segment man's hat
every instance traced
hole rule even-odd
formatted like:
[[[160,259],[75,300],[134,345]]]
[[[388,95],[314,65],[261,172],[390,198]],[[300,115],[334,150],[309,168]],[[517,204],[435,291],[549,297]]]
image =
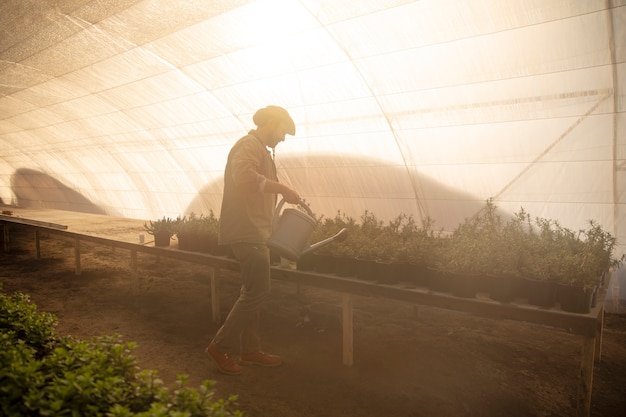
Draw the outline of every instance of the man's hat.
[[[260,127],[266,124],[268,120],[276,118],[282,120],[286,125],[287,129],[287,133],[291,135],[295,135],[295,126],[294,122],[287,111],[283,108],[278,106],[268,106],[257,111],[253,116],[253,121],[255,125]]]

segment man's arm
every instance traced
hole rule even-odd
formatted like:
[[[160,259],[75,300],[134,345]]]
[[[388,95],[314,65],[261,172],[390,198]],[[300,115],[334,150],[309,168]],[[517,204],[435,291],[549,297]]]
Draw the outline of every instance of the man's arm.
[[[296,204],[300,203],[301,199],[299,195],[296,191],[285,185],[281,183],[267,179],[266,179],[264,183],[263,192],[270,193],[281,194],[287,203]]]

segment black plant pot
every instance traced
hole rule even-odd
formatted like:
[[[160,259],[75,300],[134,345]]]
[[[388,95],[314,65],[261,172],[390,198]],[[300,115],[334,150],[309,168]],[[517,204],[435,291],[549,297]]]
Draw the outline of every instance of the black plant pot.
[[[185,248],[184,250],[196,252],[200,252],[202,245],[200,238],[198,234],[190,234],[186,236],[181,239],[179,235],[179,248],[182,241]]]
[[[357,275],[357,268],[356,261],[353,257],[339,256],[334,257],[334,269],[336,274],[342,277],[351,277]]]
[[[556,296],[562,310],[564,311],[583,314],[589,313],[591,309],[593,295],[595,290],[595,288],[558,283],[556,286]]]
[[[297,269],[301,271],[311,271],[315,270],[315,263],[316,255],[313,253],[309,252],[302,255],[299,258],[296,265]]]
[[[221,245],[218,243],[215,249],[215,254],[218,256],[222,256],[235,259],[234,253],[232,251],[232,247],[229,245]]]
[[[490,275],[487,277],[489,298],[496,301],[505,302],[509,302],[514,300],[519,291],[520,285],[520,278],[514,275],[506,274],[498,274],[496,275]]]
[[[170,245],[171,234],[170,233],[166,231],[167,232],[157,232],[154,234],[154,238],[155,246],[162,247],[166,247]]]
[[[178,249],[181,250],[188,251],[189,249],[189,240],[188,236],[179,234],[177,235],[178,245]]]
[[[415,285],[419,287],[428,287],[428,268],[423,264],[411,264],[410,269],[410,275],[408,278],[408,282]]]
[[[546,308],[553,307],[556,302],[556,287],[554,282],[547,280],[537,280],[529,278],[524,278],[524,285],[528,300],[528,304]]]
[[[396,271],[399,282],[409,283],[413,283],[414,278],[414,272],[415,266],[407,262],[397,262],[396,265]]]
[[[377,278],[377,272],[376,263],[374,260],[366,259],[362,259],[356,258],[356,268],[357,278],[361,280],[368,281],[375,281]]]
[[[450,277],[451,293],[457,297],[468,298],[475,298],[476,296],[480,275],[475,274],[471,273],[459,272],[449,272]]]
[[[332,255],[328,254],[317,254],[315,264],[315,271],[320,273],[329,274],[334,272],[335,264],[335,259]]]
[[[212,254],[213,255],[218,255],[219,250],[219,246],[217,237],[215,235],[211,235],[206,238],[208,253]]]
[[[202,253],[208,254],[212,253],[213,248],[213,244],[212,243],[207,237],[201,236],[200,236],[197,243],[197,246],[195,250]]]
[[[400,273],[399,269],[399,265],[392,262],[379,261],[375,262],[376,277],[376,281],[380,283],[387,284],[393,284],[399,282],[399,277]]]
[[[449,272],[433,268],[427,268],[427,280],[428,286],[431,291],[440,292],[451,292],[452,282],[452,278]]]

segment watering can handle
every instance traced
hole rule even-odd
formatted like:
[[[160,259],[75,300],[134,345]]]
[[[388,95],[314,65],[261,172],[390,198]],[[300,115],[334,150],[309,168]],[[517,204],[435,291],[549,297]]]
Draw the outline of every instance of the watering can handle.
[[[286,202],[284,198],[283,197],[276,207],[273,219],[272,228],[272,230],[276,230],[276,228],[279,216],[283,206]],[[312,211],[308,205],[306,205],[302,200],[297,204],[301,207],[314,219],[314,215]]]

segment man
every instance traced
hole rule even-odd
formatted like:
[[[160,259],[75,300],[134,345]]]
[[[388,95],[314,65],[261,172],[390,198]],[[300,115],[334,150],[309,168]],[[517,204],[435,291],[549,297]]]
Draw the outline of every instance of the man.
[[[261,308],[270,292],[270,254],[266,243],[272,231],[272,223],[278,194],[282,195],[286,202],[296,204],[300,202],[300,196],[296,191],[278,181],[273,156],[274,147],[284,140],[286,134],[295,135],[295,124],[286,109],[276,106],[268,106],[257,111],[252,118],[257,128],[252,130],[232,147],[226,165],[224,179],[224,191],[220,217],[219,241],[221,245],[230,245],[235,256],[240,263],[242,283],[240,295],[223,324],[205,351],[215,362],[220,372],[231,375],[238,375],[242,373],[240,365],[257,365],[271,367],[282,365],[282,358],[262,351],[259,333],[259,317]],[[240,363],[236,362],[232,352],[240,352]]]

